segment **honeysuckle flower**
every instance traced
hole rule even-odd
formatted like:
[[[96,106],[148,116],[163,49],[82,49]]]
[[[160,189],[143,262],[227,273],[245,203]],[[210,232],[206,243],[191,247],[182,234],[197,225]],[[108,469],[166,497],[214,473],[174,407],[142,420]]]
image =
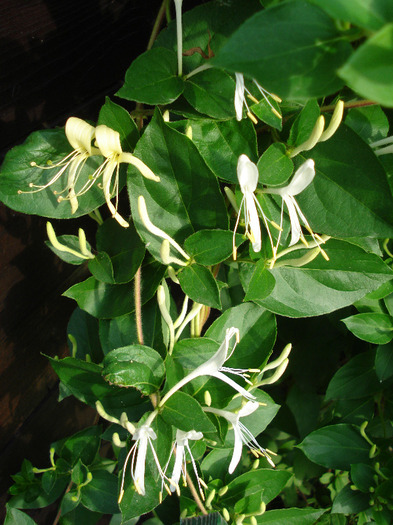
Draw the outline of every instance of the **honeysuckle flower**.
[[[136,167],[145,178],[159,182],[160,178],[155,175],[142,161],[130,153],[123,152],[120,141],[120,134],[116,131],[104,125],[98,125],[95,131],[96,143],[102,155],[106,158],[102,165],[95,172],[92,177],[92,184],[102,173],[102,187],[107,205],[113,217],[118,221],[121,226],[126,227],[130,225],[126,222],[117,211],[117,207],[119,184],[119,168],[121,163],[127,163]],[[111,203],[112,194],[116,194],[116,207]],[[115,172],[115,180],[112,188],[112,179]]]
[[[263,456],[266,458],[270,465],[275,466],[267,450],[261,447],[253,435],[240,420],[240,418],[245,417],[253,413],[258,409],[259,405],[258,401],[249,401],[236,413],[211,407],[204,407],[204,411],[212,413],[224,418],[231,424],[234,432],[234,446],[232,458],[228,470],[229,474],[232,474],[240,461],[242,452],[243,445],[246,445],[256,457]]]
[[[374,148],[374,153],[378,156],[393,153],[393,136],[391,136],[374,142],[370,144],[370,148]],[[385,147],[380,147],[383,146]]]
[[[330,139],[337,130],[343,118],[344,104],[341,100],[337,102],[328,127],[324,131],[325,123],[325,118],[321,115],[319,116],[309,137],[306,141],[289,151],[289,157],[293,157],[303,151],[307,151],[313,148],[317,143],[326,141],[326,140]]]
[[[257,207],[261,213],[266,228],[273,247],[273,242],[270,233],[266,217],[254,193],[258,183],[258,168],[245,154],[241,154],[238,160],[237,169],[237,176],[243,196],[238,213],[233,235],[233,258],[236,259],[237,252],[236,247],[236,233],[239,223],[242,210],[244,209],[245,227],[245,233],[250,240],[254,251],[259,252],[262,246],[260,222]]]
[[[178,69],[178,75],[181,76],[182,74],[182,49],[183,45],[182,38],[182,6],[183,0],[174,0],[175,6],[176,19],[177,41],[177,47]]]
[[[187,470],[186,463],[186,452],[187,452],[193,468],[198,484],[199,489],[202,499],[204,499],[204,495],[201,486],[201,480],[199,476],[196,464],[189,445],[189,440],[199,440],[203,438],[203,433],[193,430],[187,432],[177,429],[175,443],[172,450],[171,457],[173,452],[175,453],[175,461],[169,484],[171,492],[179,491],[179,484],[180,478],[182,475],[184,486],[187,486],[186,475]],[[169,457],[168,464],[169,465],[170,458]]]
[[[18,194],[27,193],[33,193],[41,191],[49,187],[57,181],[69,167],[67,182],[63,190],[53,192],[57,195],[67,192],[68,194],[67,199],[70,201],[72,213],[75,213],[78,207],[78,202],[75,190],[75,185],[86,161],[91,156],[100,154],[99,150],[91,145],[95,132],[95,128],[83,120],[76,117],[70,117],[67,121],[65,127],[65,134],[70,144],[73,148],[73,151],[60,161],[56,163],[50,163],[46,166],[39,166],[34,160],[29,165],[43,169],[51,169],[60,168],[54,176],[44,185],[36,185],[30,182],[29,187],[34,189],[27,191],[18,190]],[[65,198],[58,196],[59,202]]]
[[[234,101],[234,103],[237,121],[241,121],[243,117],[243,106],[245,106],[247,115],[254,124],[257,124],[257,120],[250,110],[249,106],[246,99],[246,94],[255,103],[259,102],[250,92],[245,85],[243,73],[235,73],[236,83]],[[271,103],[268,97],[272,97],[277,102],[281,103],[283,101],[278,96],[271,93],[266,90],[255,80],[252,80],[269,106],[271,110],[278,118],[282,118],[280,114]]]
[[[232,327],[226,330],[226,334],[224,340],[215,354],[208,360],[186,376],[167,392],[160,402],[159,407],[162,407],[169,398],[173,394],[189,382],[198,377],[203,376],[208,376],[215,377],[225,382],[247,399],[251,400],[255,400],[255,396],[239,385],[233,380],[224,374],[229,373],[243,377],[246,381],[251,384],[247,377],[246,373],[252,371],[249,369],[236,369],[225,367],[224,364],[232,355],[236,347],[237,342],[239,342],[239,329]],[[229,351],[230,340],[235,336],[235,343],[231,351]]]
[[[324,257],[328,257],[319,245],[325,242],[323,238],[313,232],[306,218],[302,212],[295,198],[295,196],[302,192],[313,181],[315,174],[315,164],[312,159],[308,159],[298,168],[289,184],[281,188],[266,188],[263,193],[275,194],[281,196],[282,200],[280,227],[280,232],[278,238],[276,247],[274,248],[273,261],[274,262],[281,237],[283,222],[283,205],[286,205],[289,215],[291,227],[291,241],[289,246],[296,244],[300,239],[307,247],[308,244],[304,237],[300,223],[300,218],[309,233],[310,233]]]
[[[87,246],[86,238],[84,230],[80,227],[78,234],[80,251],[75,250],[59,242],[57,238],[56,234],[51,223],[48,221],[46,226],[48,238],[53,247],[59,251],[69,253],[81,259],[94,259],[94,256]]]
[[[161,247],[161,255],[165,264],[169,264],[172,262],[182,266],[186,266],[191,257],[186,253],[176,241],[165,232],[153,224],[148,214],[145,200],[142,195],[138,197],[138,212],[142,222],[146,229],[154,235],[164,239],[164,241]],[[186,262],[174,257],[170,256],[169,251],[169,245],[170,245],[185,258]]]

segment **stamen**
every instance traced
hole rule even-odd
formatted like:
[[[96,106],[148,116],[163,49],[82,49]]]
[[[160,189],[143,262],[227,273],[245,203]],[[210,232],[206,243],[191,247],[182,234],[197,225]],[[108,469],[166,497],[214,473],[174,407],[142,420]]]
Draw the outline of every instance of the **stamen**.
[[[258,121],[256,117],[249,111],[246,113],[249,119],[256,125],[258,124]]]

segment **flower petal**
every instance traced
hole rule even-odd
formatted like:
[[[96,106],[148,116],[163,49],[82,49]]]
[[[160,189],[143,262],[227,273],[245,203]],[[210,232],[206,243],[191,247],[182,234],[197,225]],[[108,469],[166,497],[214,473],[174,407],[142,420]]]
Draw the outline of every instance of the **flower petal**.
[[[308,159],[298,168],[293,177],[289,185],[281,189],[280,196],[288,195],[292,196],[297,195],[303,191],[312,181],[315,175],[315,164],[313,159]]]
[[[289,215],[291,226],[291,241],[289,246],[296,244],[299,240],[302,232],[300,223],[295,206],[293,202],[294,199],[290,197],[282,197],[287,207]]]
[[[234,433],[234,437],[235,441],[234,444],[234,448],[232,458],[230,464],[228,468],[228,474],[232,474],[237,466],[241,458],[243,442],[240,430],[237,425],[233,426]]]
[[[103,156],[108,157],[115,155],[121,155],[122,151],[120,140],[120,134],[116,131],[104,125],[100,125],[95,128],[95,133],[97,145],[101,152]]]
[[[71,145],[76,151],[83,152],[88,152],[90,156],[92,152],[92,147],[91,143],[95,132],[95,128],[83,120],[76,117],[70,117],[67,121],[65,125],[65,133],[68,140]]]
[[[235,96],[234,103],[237,121],[241,121],[243,117],[243,106],[245,99],[245,87],[243,74],[239,73],[235,73],[236,81]]]
[[[244,195],[247,191],[253,193],[257,186],[259,175],[258,169],[256,165],[251,161],[247,155],[243,154],[238,158],[237,171],[237,175],[241,190]]]

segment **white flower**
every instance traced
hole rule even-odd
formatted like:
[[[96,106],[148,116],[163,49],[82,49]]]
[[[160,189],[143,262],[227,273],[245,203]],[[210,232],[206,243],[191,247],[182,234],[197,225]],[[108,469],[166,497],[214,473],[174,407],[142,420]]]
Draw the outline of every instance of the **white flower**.
[[[246,93],[253,103],[260,103],[250,92],[245,85],[243,73],[235,73],[236,83],[234,101],[234,103],[237,121],[241,121],[243,117],[243,106],[247,107],[246,108],[247,115],[254,124],[257,124],[257,120],[250,110],[249,106],[246,99]],[[269,106],[271,110],[278,118],[282,118],[280,114],[271,103],[268,97],[272,97],[275,101],[280,103],[282,102],[280,98],[264,89],[256,80],[252,80]]]
[[[224,372],[241,376],[248,382],[249,382],[245,374],[250,369],[236,369],[225,367],[224,364],[232,355],[239,340],[239,330],[233,327],[226,330],[226,335],[224,340],[215,354],[211,358],[181,380],[173,387],[168,392],[161,400],[159,407],[162,407],[169,398],[172,395],[186,384],[196,378],[202,376],[208,376],[215,377],[225,382],[241,394],[241,395],[250,400],[255,400],[255,396],[253,395],[230,378],[226,376]],[[236,342],[230,353],[229,351],[229,343],[234,335],[236,338]]]
[[[260,211],[272,245],[273,244],[268,226],[266,217],[259,203],[254,194],[258,183],[258,168],[245,154],[241,154],[238,160],[237,169],[237,175],[243,197],[240,206],[233,234],[233,257],[235,260],[237,251],[235,242],[236,238],[236,233],[239,222],[242,209],[244,209],[245,227],[245,233],[250,240],[254,251],[259,252],[262,246],[260,222],[258,214],[257,207]]]
[[[377,156],[393,153],[393,136],[389,136],[391,137],[388,137],[372,143],[369,145],[373,148],[375,148],[374,151]],[[385,147],[380,147],[383,146]]]
[[[306,218],[302,212],[294,196],[302,192],[313,181],[315,174],[315,162],[311,159],[307,159],[298,169],[295,173],[291,181],[288,185],[281,188],[269,188],[264,190],[264,193],[275,194],[281,196],[282,200],[281,217],[280,228],[281,228],[276,247],[274,249],[274,253],[273,262],[275,258],[281,237],[283,221],[283,204],[287,205],[291,227],[291,241],[289,246],[296,244],[300,239],[307,247],[308,244],[304,237],[300,223],[300,218],[309,233],[310,233],[323,256],[327,256],[325,252],[320,248],[319,244],[325,242],[321,237],[313,232]]]
[[[60,161],[54,164],[49,162],[47,166],[38,166],[33,160],[30,164],[34,167],[38,167],[41,169],[49,169],[60,168],[58,172],[44,185],[36,185],[30,182],[29,187],[34,189],[30,191],[25,191],[19,190],[18,194],[27,193],[33,193],[41,191],[49,187],[57,181],[69,167],[66,187],[59,192],[57,191],[53,192],[58,195],[67,192],[69,196],[65,197],[70,201],[72,213],[75,213],[78,207],[77,197],[75,193],[75,185],[85,163],[90,156],[100,154],[99,150],[91,145],[95,132],[95,128],[83,120],[76,117],[70,117],[67,121],[65,127],[65,134],[71,146],[75,149]],[[58,201],[64,200],[64,197],[59,196]]]
[[[148,448],[149,446],[158,470],[159,474],[163,481],[165,487],[167,488],[165,481],[167,478],[160,465],[158,457],[152,442],[158,438],[154,431],[147,423],[137,428],[133,435],[135,442],[128,453],[123,467],[120,501],[124,492],[123,487],[127,463],[131,456],[131,476],[133,480],[136,491],[141,495],[145,495],[145,479],[146,459]]]
[[[203,438],[203,433],[192,430],[187,432],[177,429],[174,448],[175,456],[175,461],[170,482],[170,492],[179,491],[179,483],[181,475],[183,475],[183,482],[185,486],[187,485],[186,478],[186,450],[187,452],[192,464],[202,498],[204,497],[200,484],[201,481],[199,477],[197,467],[188,442],[190,440],[199,440]]]
[[[121,163],[126,163],[134,165],[144,177],[159,182],[160,180],[142,161],[130,153],[122,151],[120,140],[120,134],[116,131],[104,125],[100,125],[96,127],[95,135],[97,144],[101,153],[106,159],[103,163],[92,176],[92,182],[89,186],[89,188],[102,173],[102,187],[107,205],[112,215],[119,223],[122,227],[128,227],[129,225],[121,216],[117,211],[117,207],[119,184],[119,167]],[[112,194],[116,194],[116,207],[111,203]],[[112,178],[115,171],[115,181],[112,189]]]
[[[226,419],[232,425],[234,433],[234,448],[232,458],[228,470],[229,474],[232,474],[237,466],[241,458],[243,444],[247,446],[255,456],[264,456],[273,467],[275,466],[267,451],[259,445],[254,436],[240,420],[240,418],[245,417],[253,413],[258,409],[259,405],[258,401],[249,401],[236,413],[228,411],[209,407],[205,407],[203,411],[213,413]]]

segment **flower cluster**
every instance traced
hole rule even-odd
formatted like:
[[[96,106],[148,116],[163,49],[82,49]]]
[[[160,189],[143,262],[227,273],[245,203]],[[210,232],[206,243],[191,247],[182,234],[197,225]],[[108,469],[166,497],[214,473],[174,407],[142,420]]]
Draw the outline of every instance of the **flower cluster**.
[[[32,190],[26,191],[19,190],[19,193],[35,193],[50,187],[66,173],[67,179],[64,188],[60,191],[54,191],[58,201],[69,200],[73,214],[78,210],[78,198],[84,194],[102,177],[101,185],[107,205],[112,215],[122,227],[129,227],[128,223],[117,211],[119,185],[119,168],[121,163],[134,165],[144,177],[158,182],[161,180],[142,161],[130,153],[123,152],[120,141],[120,133],[104,125],[92,126],[83,120],[72,116],[67,121],[65,127],[65,133],[73,151],[60,161],[54,164],[49,162],[47,166],[38,166],[33,160],[30,166],[51,170],[59,168],[53,177],[45,185],[28,184]],[[86,162],[89,158],[98,155],[103,156],[105,160],[88,178],[82,186],[77,189],[78,180]],[[115,206],[110,200],[115,196]],[[95,138],[95,146],[91,145]]]

